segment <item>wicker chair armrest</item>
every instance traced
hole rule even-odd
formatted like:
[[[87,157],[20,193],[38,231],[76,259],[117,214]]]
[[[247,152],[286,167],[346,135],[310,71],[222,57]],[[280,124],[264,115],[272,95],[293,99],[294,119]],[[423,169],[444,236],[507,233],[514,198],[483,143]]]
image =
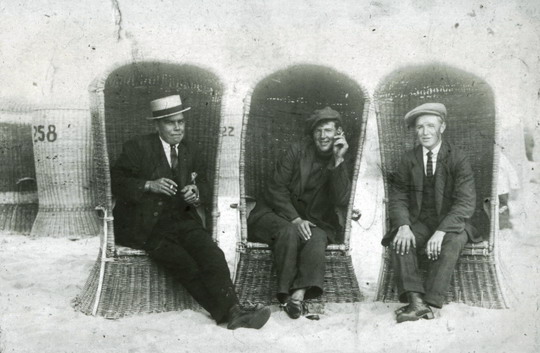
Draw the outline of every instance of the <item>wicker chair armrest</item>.
[[[247,196],[243,199],[245,200],[246,208],[246,219],[248,218],[251,212],[256,205],[256,200],[255,198],[250,196]],[[239,204],[237,203],[232,203],[231,205],[230,203],[230,208],[237,209],[239,209]]]
[[[124,246],[116,245],[115,248],[115,255],[118,256],[147,256],[147,255],[146,251],[138,249],[136,249]]]
[[[19,178],[16,182],[16,185],[19,185],[25,182],[34,182],[34,183],[36,182],[35,178],[31,177],[21,177],[23,178]]]

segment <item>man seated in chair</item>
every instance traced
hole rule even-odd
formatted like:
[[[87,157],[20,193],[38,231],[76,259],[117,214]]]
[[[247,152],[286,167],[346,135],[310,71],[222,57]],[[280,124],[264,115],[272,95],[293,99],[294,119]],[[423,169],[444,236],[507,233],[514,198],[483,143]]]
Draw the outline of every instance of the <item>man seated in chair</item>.
[[[263,200],[258,200],[248,219],[248,232],[250,241],[262,242],[271,246],[277,275],[277,298],[282,303],[287,314],[294,319],[299,318],[304,312],[304,299],[316,298],[323,293],[325,266],[325,250],[328,242],[336,242],[343,230],[339,220],[343,218],[343,210],[336,211],[340,208],[347,208],[350,197],[351,184],[344,157],[348,149],[347,141],[342,132],[340,114],[329,107],[316,111],[306,120],[306,133],[308,137],[304,143],[293,144],[277,163],[273,175],[270,179]]]
[[[241,327],[260,329],[270,317],[269,307],[244,308],[239,305],[224,254],[204,227],[196,208],[201,207],[208,201],[207,188],[201,155],[196,152],[193,145],[185,140],[185,123],[188,117],[183,115],[191,108],[183,108],[179,94],[151,101],[152,117],[146,118],[155,122],[156,132],[137,137],[125,143],[122,152],[111,171],[112,191],[117,200],[114,210],[114,223],[117,243],[145,250],[153,260],[171,272],[201,306],[208,311],[218,324],[227,322],[229,330]]]
[[[404,153],[395,174],[389,182],[389,208],[390,231],[383,237],[382,245],[390,246],[393,266],[396,275],[398,292],[400,301],[410,303],[396,311],[398,323],[422,319],[430,319],[434,317],[431,307],[441,308],[445,300],[450,284],[453,272],[461,252],[468,240],[479,241],[474,227],[468,222],[474,213],[476,196],[473,172],[465,154],[441,137],[446,128],[446,107],[439,103],[426,103],[415,108],[405,115],[405,122],[408,127],[414,127],[419,145],[413,149]],[[419,273],[417,257],[425,251],[429,261],[429,268],[424,283]]]

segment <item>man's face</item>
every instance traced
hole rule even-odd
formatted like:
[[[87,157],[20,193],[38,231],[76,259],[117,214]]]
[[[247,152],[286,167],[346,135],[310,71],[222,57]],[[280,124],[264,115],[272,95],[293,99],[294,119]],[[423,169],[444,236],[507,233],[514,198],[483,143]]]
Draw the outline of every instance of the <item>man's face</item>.
[[[435,115],[422,115],[416,119],[415,127],[417,136],[419,141],[421,145],[430,150],[434,148],[441,140],[442,133],[443,133],[446,127],[446,123],[442,122],[440,117]]]
[[[337,132],[335,126],[335,122],[332,121],[326,122],[323,121],[314,128],[312,133],[315,144],[320,153],[330,153],[333,149],[334,137]]]
[[[156,127],[159,134],[162,139],[166,142],[170,144],[177,144],[181,142],[184,136],[185,128],[185,124],[184,117],[182,113],[174,115],[160,119],[156,121]]]

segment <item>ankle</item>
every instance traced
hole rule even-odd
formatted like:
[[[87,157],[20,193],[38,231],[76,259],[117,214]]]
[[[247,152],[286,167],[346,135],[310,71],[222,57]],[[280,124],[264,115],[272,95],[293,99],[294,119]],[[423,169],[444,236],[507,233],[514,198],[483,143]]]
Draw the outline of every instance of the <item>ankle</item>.
[[[304,288],[300,289],[298,289],[293,292],[291,296],[291,300],[298,301],[303,301],[305,296],[306,289]]]

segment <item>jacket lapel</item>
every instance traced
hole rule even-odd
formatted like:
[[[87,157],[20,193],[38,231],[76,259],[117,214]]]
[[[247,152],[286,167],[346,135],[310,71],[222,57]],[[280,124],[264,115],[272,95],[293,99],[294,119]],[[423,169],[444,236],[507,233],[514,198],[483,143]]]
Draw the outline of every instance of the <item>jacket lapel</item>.
[[[182,143],[181,142],[178,146],[178,157],[177,174],[179,177],[180,188],[182,188],[187,185],[187,174],[189,171],[187,170],[188,166],[186,146]]]
[[[157,157],[153,159],[154,163],[154,169],[153,167],[154,172],[152,173],[155,178],[161,177],[172,178],[172,172],[166,156],[160,139],[158,134],[156,134],[152,144],[152,155]]]
[[[415,154],[415,158],[413,162],[414,164],[412,169],[413,185],[415,189],[416,193],[416,198],[418,210],[420,210],[422,204],[423,182],[424,172],[422,147],[421,145],[416,148]]]
[[[314,150],[311,148],[305,148],[303,157],[300,162],[300,183],[298,193],[300,196],[303,192],[311,171],[311,167],[313,163],[314,155]]]
[[[443,142],[439,151],[437,158],[435,176],[435,197],[437,214],[440,215],[441,213],[442,205],[444,194],[444,190],[446,182],[447,175],[446,171],[447,167],[447,158],[449,153],[450,145]]]

